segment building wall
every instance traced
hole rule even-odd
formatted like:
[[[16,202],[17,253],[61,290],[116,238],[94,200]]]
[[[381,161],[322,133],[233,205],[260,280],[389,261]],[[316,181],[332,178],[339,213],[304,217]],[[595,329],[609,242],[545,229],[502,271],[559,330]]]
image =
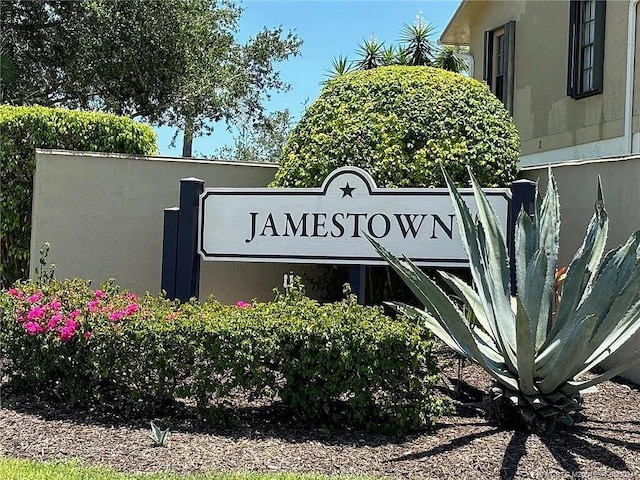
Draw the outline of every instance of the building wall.
[[[31,246],[31,277],[39,257],[38,250],[45,241],[52,244],[48,262],[56,264],[57,278],[77,277],[91,279],[95,285],[109,278],[115,278],[118,284],[133,291],[156,293],[160,291],[163,220],[163,209],[178,205],[179,180],[188,176],[203,179],[206,186],[266,186],[273,178],[276,169],[274,165],[232,163],[105,154],[41,150],[36,153],[36,170],[34,180],[33,222]],[[269,300],[272,296],[272,289],[282,284],[283,273],[291,267],[295,273],[304,273],[309,267],[274,264],[253,264],[202,262],[200,293],[202,299],[213,293],[221,302],[234,303],[239,300]]]
[[[474,76],[482,81],[484,31],[493,29],[511,20],[516,20],[514,108],[514,121],[519,131],[522,143],[522,165],[543,164],[553,161],[626,154],[623,137],[628,1],[608,1],[606,9],[604,78],[602,94],[576,100],[566,95],[569,33],[569,1],[536,1],[508,1],[470,2],[465,6],[469,11],[470,50],[476,62]],[[635,67],[634,131],[636,148],[640,148],[640,62],[636,58]],[[554,157],[544,153],[552,150],[556,151]]]
[[[552,172],[557,183],[560,197],[561,219],[559,265],[568,265],[573,256],[582,243],[588,223],[593,213],[593,206],[596,195],[597,179],[601,177],[606,207],[609,218],[609,232],[607,250],[611,249],[626,242],[631,234],[640,229],[640,211],[637,207],[640,203],[640,155],[624,159],[618,159],[578,162],[570,162],[552,166]],[[547,167],[525,168],[521,173],[521,177],[536,181],[540,178],[540,190],[545,191],[547,180]],[[606,365],[610,366],[624,358],[640,347],[640,332],[638,332],[625,349],[608,361]],[[622,375],[640,384],[640,364]]]

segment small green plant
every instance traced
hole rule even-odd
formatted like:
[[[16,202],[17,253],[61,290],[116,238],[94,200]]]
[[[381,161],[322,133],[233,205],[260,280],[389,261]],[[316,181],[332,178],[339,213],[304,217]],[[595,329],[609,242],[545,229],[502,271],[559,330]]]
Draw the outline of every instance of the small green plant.
[[[518,217],[515,235],[517,296],[511,298],[507,252],[498,219],[469,169],[478,210],[478,221],[474,221],[452,180],[445,174],[461,236],[469,259],[476,290],[455,276],[441,272],[442,276],[474,313],[478,325],[474,327],[452,300],[428,277],[408,259],[397,259],[372,239],[369,239],[382,257],[391,265],[423,303],[424,310],[394,302],[395,309],[422,322],[452,349],[476,362],[492,376],[496,383],[492,390],[494,407],[502,408],[501,418],[510,418],[513,411],[534,431],[551,431],[557,423],[568,425],[573,423],[572,415],[581,408],[581,394],[590,392],[594,386],[617,375],[639,360],[640,348],[619,365],[589,378],[583,376],[621,347],[640,327],[640,262],[638,258],[639,231],[632,235],[626,243],[603,256],[609,223],[599,182],[594,214],[583,243],[567,269],[557,310],[553,313],[556,279],[560,217],[558,193],[551,171],[544,200],[537,198],[533,220],[522,210]]]
[[[151,429],[151,433],[149,436],[153,441],[155,446],[162,447],[167,447],[166,443],[168,436],[169,429],[163,430],[159,427],[152,421],[150,423]]]

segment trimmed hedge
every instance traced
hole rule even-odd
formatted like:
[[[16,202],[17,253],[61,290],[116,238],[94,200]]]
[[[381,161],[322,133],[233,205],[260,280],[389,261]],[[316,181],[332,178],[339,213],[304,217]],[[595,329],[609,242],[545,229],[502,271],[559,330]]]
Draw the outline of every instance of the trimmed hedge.
[[[281,164],[271,185],[277,187],[319,187],[331,171],[345,165],[359,166],[369,172],[380,187],[443,187],[444,183],[439,164],[444,164],[449,174],[460,185],[469,184],[465,166],[470,165],[482,186],[506,186],[516,178],[520,143],[517,131],[507,110],[482,82],[437,68],[392,66],[348,73],[328,82],[315,102],[309,107],[289,138],[283,150]]]
[[[31,223],[32,184],[35,165],[35,148],[59,149],[149,155],[158,154],[155,135],[152,128],[125,117],[93,112],[74,111],[36,106],[20,107],[1,105],[0,110],[0,183],[2,187],[0,194],[0,209],[2,216],[0,227],[0,286],[10,286],[14,281],[28,276]]]
[[[403,318],[394,320],[384,315],[381,309],[359,306],[353,299],[322,306],[295,289],[271,302],[225,306],[214,300],[181,304],[149,295],[139,298],[108,283],[95,292],[83,281],[75,280],[43,284],[22,283],[0,294],[0,351],[11,386],[18,392],[38,392],[71,405],[96,406],[134,417],[156,414],[177,399],[189,399],[199,417],[219,418],[221,407],[239,395],[249,400],[277,397],[298,418],[397,433],[432,425],[437,417],[448,410],[448,402],[434,396],[432,390],[437,380],[435,360],[431,353],[431,338],[426,330]]]

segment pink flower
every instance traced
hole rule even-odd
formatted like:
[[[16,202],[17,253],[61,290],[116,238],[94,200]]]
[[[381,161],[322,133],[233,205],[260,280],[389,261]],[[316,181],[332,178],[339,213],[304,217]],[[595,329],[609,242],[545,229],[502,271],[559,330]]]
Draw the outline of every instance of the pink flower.
[[[30,321],[24,324],[24,326],[29,335],[35,335],[39,333],[43,332],[43,328],[39,323],[31,321]]]
[[[122,318],[124,318],[126,312],[121,310],[119,310],[110,314],[108,318],[109,318],[110,321],[115,322],[122,320]]]
[[[46,308],[42,306],[35,306],[28,312],[27,317],[28,320],[32,321],[40,319],[43,317],[46,311]]]
[[[74,319],[80,315],[81,314],[80,310],[77,309],[69,313],[69,317],[70,319]]]
[[[41,292],[36,292],[28,297],[28,302],[33,303],[39,302],[43,297],[43,293]]]
[[[133,303],[130,304],[126,306],[126,315],[130,315],[138,311],[139,309],[138,305]]]
[[[240,308],[247,308],[251,307],[251,304],[243,301],[238,301],[236,304],[237,307]]]
[[[24,295],[19,290],[15,288],[12,288],[8,290],[8,295],[12,296],[12,297],[20,300],[24,299]]]
[[[64,327],[60,330],[59,335],[60,339],[65,342],[70,340],[77,330],[78,326],[78,323],[71,319],[67,319]]]
[[[47,325],[48,330],[54,330],[57,326],[63,319],[63,316],[60,314],[56,314],[52,316]]]
[[[106,296],[104,292],[98,289],[98,290],[95,291],[95,298],[98,299],[102,299]]]
[[[133,301],[137,299],[137,294],[135,293],[128,293],[126,296],[126,298]]]
[[[85,332],[84,335],[83,335],[85,339],[89,339],[93,336],[92,332]]]
[[[55,311],[58,311],[61,307],[61,302],[56,300],[55,300],[50,303],[50,308]]]
[[[89,312],[93,313],[97,311],[98,309],[99,300],[88,301],[87,305]]]

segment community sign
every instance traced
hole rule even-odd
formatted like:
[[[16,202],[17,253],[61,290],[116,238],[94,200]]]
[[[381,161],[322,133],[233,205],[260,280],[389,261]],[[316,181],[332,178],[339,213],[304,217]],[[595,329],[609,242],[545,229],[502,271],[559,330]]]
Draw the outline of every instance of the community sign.
[[[320,188],[206,188],[200,197],[199,216],[199,252],[204,260],[219,261],[318,263],[361,265],[385,265],[364,235],[369,235],[398,257],[404,255],[419,265],[444,267],[467,266],[468,262],[460,237],[450,197],[446,189],[422,188],[377,188],[374,181],[366,171],[356,167],[343,167],[330,173]],[[485,189],[489,202],[498,215],[505,235],[511,193],[509,189]],[[470,189],[461,189],[460,193],[469,206],[472,214],[478,211]]]

